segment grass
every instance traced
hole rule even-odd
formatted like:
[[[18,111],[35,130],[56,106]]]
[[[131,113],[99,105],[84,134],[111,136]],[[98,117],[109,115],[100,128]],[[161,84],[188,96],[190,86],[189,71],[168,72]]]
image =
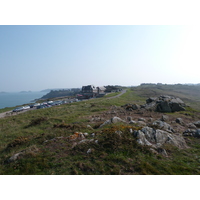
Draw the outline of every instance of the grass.
[[[106,119],[107,113],[113,105],[118,106],[120,113],[121,106],[130,103],[145,104],[146,89],[142,92],[136,89],[129,89],[125,94],[115,99],[109,99],[103,98],[95,99],[38,110],[34,110],[24,113],[0,119],[0,174],[76,174],[80,175],[87,174],[94,174],[99,175],[103,174],[112,175],[125,174],[123,175],[136,174],[200,174],[200,170],[199,166],[200,160],[200,139],[196,138],[186,138],[187,143],[190,148],[186,149],[178,149],[172,146],[164,146],[169,156],[165,157],[153,154],[148,147],[144,147],[138,144],[132,135],[129,130],[137,130],[141,128],[133,125],[120,124],[108,125],[100,129],[96,127],[104,121],[95,122],[90,120],[95,116],[105,115]],[[98,144],[94,142],[88,143],[83,143],[73,147],[73,142],[69,142],[66,138],[77,131],[89,133],[88,139],[93,139],[98,140]],[[192,114],[194,118],[199,113],[193,108],[188,108],[188,110],[178,113],[174,113],[171,115],[184,116],[187,112],[188,119],[192,119]],[[14,162],[7,162],[10,157],[21,151],[25,152],[20,158]],[[115,133],[117,131],[124,132],[120,135]],[[90,135],[95,132],[95,138]],[[91,128],[86,125],[91,125],[94,129]],[[90,149],[91,153],[86,152]]]

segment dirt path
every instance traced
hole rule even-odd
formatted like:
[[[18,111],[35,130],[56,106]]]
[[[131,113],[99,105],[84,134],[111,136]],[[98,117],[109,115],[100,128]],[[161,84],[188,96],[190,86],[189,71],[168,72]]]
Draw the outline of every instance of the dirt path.
[[[108,97],[107,99],[111,99],[116,98],[124,94],[125,92],[126,94],[126,90],[122,90],[120,94],[117,95],[112,97]]]

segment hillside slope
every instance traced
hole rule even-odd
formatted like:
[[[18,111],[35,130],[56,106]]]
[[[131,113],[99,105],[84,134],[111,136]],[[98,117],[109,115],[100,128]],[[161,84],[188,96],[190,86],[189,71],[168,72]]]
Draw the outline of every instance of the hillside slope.
[[[138,144],[138,138],[134,136],[134,132],[143,131],[142,127],[151,126],[153,122],[162,118],[164,114],[139,109],[131,111],[122,106],[129,104],[144,104],[149,91],[150,96],[155,93],[146,88],[144,90],[139,88],[128,89],[126,93],[119,97],[112,99],[104,98],[96,99],[58,106],[40,110],[35,110],[21,114],[0,119],[0,152],[0,174],[100,174],[168,174],[200,174],[199,161],[200,163],[200,138],[189,136],[182,136],[183,132],[188,129],[188,124],[199,120],[200,114],[195,108],[189,108],[185,111],[170,113],[164,113],[167,118],[167,122],[175,131],[170,133],[163,130],[160,132],[182,137],[186,145],[182,148],[166,143],[162,146],[163,151],[159,152],[159,148],[152,152],[151,146]],[[176,122],[176,118],[182,118],[183,124]],[[199,102],[193,99],[191,104],[199,105]],[[174,90],[174,94],[179,94],[181,93]],[[161,90],[162,94],[169,91]],[[130,120],[137,122],[130,124]],[[119,120],[114,122],[113,118]],[[156,89],[156,95],[159,94]]]

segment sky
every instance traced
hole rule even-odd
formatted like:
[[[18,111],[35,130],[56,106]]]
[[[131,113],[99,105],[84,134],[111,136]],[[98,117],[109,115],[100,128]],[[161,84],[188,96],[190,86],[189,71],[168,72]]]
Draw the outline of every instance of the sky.
[[[1,24],[0,29],[0,91],[17,91],[28,90],[37,91],[50,88],[67,88],[80,87],[91,84],[96,86],[109,85],[121,85],[125,86],[138,85],[141,83],[167,83],[171,84],[180,83],[199,83],[200,62],[199,61],[200,32],[198,26],[186,25],[115,25],[52,25],[43,26],[45,25],[20,25],[16,26],[12,25],[5,26]]]

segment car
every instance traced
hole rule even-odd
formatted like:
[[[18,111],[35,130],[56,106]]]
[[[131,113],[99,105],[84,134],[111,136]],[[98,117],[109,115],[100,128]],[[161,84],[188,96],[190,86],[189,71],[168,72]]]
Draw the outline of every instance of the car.
[[[30,109],[30,106],[23,106],[24,110]]]
[[[44,105],[40,105],[35,108],[39,109],[46,108],[46,106]]]
[[[14,109],[13,108],[13,112],[19,112],[24,110],[24,107],[18,107]]]

